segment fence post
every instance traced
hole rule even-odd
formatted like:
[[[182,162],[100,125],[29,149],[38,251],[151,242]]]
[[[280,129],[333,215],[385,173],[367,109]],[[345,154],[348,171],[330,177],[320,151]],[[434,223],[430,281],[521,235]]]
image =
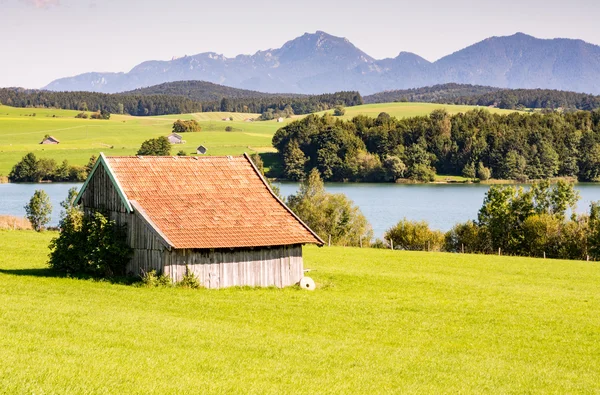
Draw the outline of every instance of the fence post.
[[[499,246],[498,250],[498,254],[500,257],[501,253],[501,249]]]
[[[463,253],[464,255],[464,243],[461,243],[462,254]]]
[[[331,235],[329,235],[328,245],[330,248],[331,244]]]
[[[393,239],[390,238],[390,244],[392,251],[394,249],[393,246]]]
[[[427,246],[427,251],[430,252],[430,242],[428,239]]]
[[[546,259],[546,254],[544,250],[543,255],[543,259]]]

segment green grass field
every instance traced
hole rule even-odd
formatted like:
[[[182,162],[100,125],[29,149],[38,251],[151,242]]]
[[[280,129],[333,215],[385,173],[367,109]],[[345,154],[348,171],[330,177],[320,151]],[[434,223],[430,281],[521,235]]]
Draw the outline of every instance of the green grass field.
[[[217,290],[149,289],[103,282],[55,277],[45,268],[48,241],[55,234],[0,230],[0,393],[95,393],[148,393],[357,394],[405,393],[592,393],[600,392],[600,267],[595,263],[520,258],[344,248],[305,248],[305,266],[320,287],[313,293],[296,289],[235,289]]]
[[[426,115],[437,109],[444,109],[451,115],[476,109],[484,109],[493,113],[506,114],[513,112],[512,110],[504,110],[500,109],[474,106],[454,105],[427,103],[406,102],[404,103],[391,103],[371,104],[353,107],[347,107],[343,119],[350,119],[360,114],[373,117],[377,117],[381,112],[385,112],[393,117],[402,118]],[[333,114],[333,110],[325,112]]]
[[[148,139],[170,134],[174,119],[198,119],[202,127],[202,132],[185,134],[186,144],[174,145],[172,149],[173,155],[182,149],[190,155],[201,144],[205,145],[210,155],[230,155],[257,152],[273,152],[271,140],[274,133],[281,125],[274,121],[264,122],[244,122],[245,118],[258,115],[254,114],[227,114],[223,113],[193,114],[158,117],[137,117],[118,115],[112,115],[110,120],[75,119],[77,111],[22,108],[0,106],[0,175],[7,175],[15,164],[28,152],[33,152],[39,157],[54,158],[59,162],[66,158],[72,164],[86,164],[91,155],[96,155],[100,152],[104,152],[108,155],[134,155],[143,141]],[[59,145],[39,145],[45,134],[51,135],[61,140]],[[233,116],[235,121],[222,121],[221,118]],[[226,126],[231,126],[235,130],[230,132],[225,131]]]
[[[195,119],[202,125],[202,132],[185,134],[186,144],[174,145],[172,151],[174,155],[181,149],[190,155],[201,144],[207,146],[209,155],[237,155],[246,152],[274,152],[271,141],[276,130],[286,124],[302,117],[298,116],[280,123],[275,121],[259,122],[244,122],[249,118],[255,118],[259,114],[225,113],[204,113],[147,117],[136,117],[113,114],[109,120],[74,119],[78,111],[30,108],[16,108],[0,105],[0,176],[8,175],[13,166],[28,152],[34,152],[39,158],[53,158],[58,162],[67,159],[71,164],[84,165],[91,156],[104,152],[108,155],[134,155],[143,141],[170,133],[173,121],[177,119]],[[384,111],[395,117],[406,117],[418,115],[425,115],[437,108],[445,108],[451,113],[467,111],[476,107],[462,106],[452,106],[422,103],[391,103],[387,104],[367,105],[347,108],[345,118],[348,119],[359,114],[375,116]],[[51,135],[61,140],[59,145],[39,145],[45,134]],[[227,126],[233,127],[233,131],[225,132]],[[231,116],[235,119],[232,121],[222,121]],[[504,110],[492,110],[498,112]]]

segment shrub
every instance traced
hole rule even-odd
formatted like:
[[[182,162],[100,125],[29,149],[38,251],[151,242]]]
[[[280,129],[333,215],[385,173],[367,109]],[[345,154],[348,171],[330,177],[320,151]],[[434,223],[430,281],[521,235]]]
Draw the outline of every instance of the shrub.
[[[201,285],[198,278],[195,275],[189,268],[190,267],[186,266],[186,273],[183,277],[181,281],[177,283],[177,286],[182,288],[186,288],[195,289],[201,288]]]
[[[230,132],[234,130],[233,129],[231,126],[227,126],[225,129],[226,132]]]
[[[416,251],[423,250],[438,251],[442,250],[444,242],[444,234],[439,231],[431,230],[426,221],[410,221],[405,218],[393,227],[386,231],[384,238],[392,241],[395,249],[413,250]]]
[[[368,245],[372,239],[373,233],[370,225],[357,206],[343,194],[330,194],[325,191],[323,182],[317,169],[313,169],[301,185],[297,195],[293,195],[288,198],[288,206],[314,231],[326,242],[331,235],[331,242],[336,245],[359,246],[362,239],[363,244]]]
[[[124,227],[117,225],[115,221],[110,221],[102,214],[98,212],[86,217],[78,208],[73,207],[61,222],[61,231],[58,237],[52,240],[49,247],[51,251],[50,255],[49,266],[58,271],[71,274],[86,274],[94,276],[107,277],[124,275],[126,266],[133,252],[127,243],[127,235]]]
[[[479,178],[479,180],[484,181],[489,180],[491,177],[491,170],[483,165],[483,163],[479,162],[477,170],[477,178]]]
[[[142,286],[150,288],[163,287],[170,287],[173,285],[170,278],[163,274],[158,275],[155,269],[144,273],[142,277]]]
[[[341,116],[345,115],[345,108],[342,106],[336,106],[334,110],[334,116]]]
[[[84,112],[82,112],[78,113],[75,117],[75,118],[88,119],[88,114]]]
[[[199,132],[201,131],[201,127],[199,123],[195,120],[178,120],[173,123],[172,131],[175,133],[195,132]]]
[[[137,155],[144,156],[170,156],[171,146],[168,140],[165,136],[162,136],[157,138],[144,141],[138,150]]]
[[[462,252],[469,253],[486,251],[486,238],[487,234],[473,221],[468,221],[465,223],[457,224],[449,231],[445,235],[444,249],[449,252]]]

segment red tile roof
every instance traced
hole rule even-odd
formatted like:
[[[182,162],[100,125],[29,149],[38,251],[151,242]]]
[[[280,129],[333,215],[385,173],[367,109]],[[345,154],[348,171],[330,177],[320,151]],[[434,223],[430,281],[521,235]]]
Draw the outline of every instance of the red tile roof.
[[[230,157],[105,157],[106,161],[128,200],[133,201],[142,208],[153,223],[175,248],[219,248],[273,246],[310,243],[323,244],[322,240],[315,234],[280,201],[274,196],[247,156]]]

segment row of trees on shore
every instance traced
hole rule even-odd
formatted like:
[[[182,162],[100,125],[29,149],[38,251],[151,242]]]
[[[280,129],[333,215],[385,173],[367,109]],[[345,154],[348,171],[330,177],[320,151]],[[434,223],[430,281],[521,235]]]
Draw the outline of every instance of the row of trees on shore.
[[[334,245],[400,249],[404,250],[435,251],[512,255],[568,259],[600,259],[600,203],[592,203],[589,213],[577,215],[573,212],[579,196],[572,183],[562,181],[552,184],[546,180],[533,184],[527,189],[515,186],[492,186],[489,190],[476,220],[458,224],[447,232],[432,230],[425,221],[400,220],[395,226],[387,230],[383,240],[373,240],[372,228],[360,210],[344,194],[328,194],[318,172],[314,168],[302,183],[298,194],[288,197],[287,205],[324,240]]]
[[[53,158],[37,158],[34,153],[29,152],[18,163],[14,165],[8,177],[10,182],[41,182],[45,181],[62,182],[77,182],[84,181],[96,162],[96,157],[92,156],[87,164],[83,166],[70,165],[68,161],[64,159],[59,165]]]
[[[436,173],[485,179],[490,177],[521,181],[562,177],[575,177],[581,181],[592,181],[600,176],[600,110],[588,112],[533,114],[514,113],[506,115],[494,114],[482,109],[450,116],[445,110],[436,110],[427,116],[398,119],[382,113],[376,118],[360,115],[347,122],[329,115],[320,116],[312,115],[287,125],[276,132],[272,141],[280,156],[283,166],[283,179],[301,180],[315,167],[326,181],[393,182],[402,179],[421,181],[432,181]]]

